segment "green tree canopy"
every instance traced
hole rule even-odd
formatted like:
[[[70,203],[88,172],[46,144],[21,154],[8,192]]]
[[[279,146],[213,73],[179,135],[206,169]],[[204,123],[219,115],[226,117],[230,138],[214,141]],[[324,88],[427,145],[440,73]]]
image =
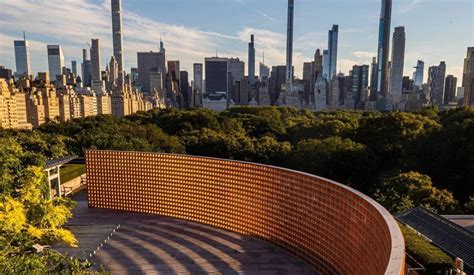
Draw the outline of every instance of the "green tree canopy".
[[[431,177],[415,172],[411,172],[407,173],[403,173],[395,177],[384,180],[381,184],[379,189],[374,193],[374,198],[390,211],[393,213],[397,213],[405,211],[417,206],[422,206],[435,212],[442,213],[454,213],[458,206],[458,202],[454,199],[453,194],[446,190],[440,190],[432,185]]]

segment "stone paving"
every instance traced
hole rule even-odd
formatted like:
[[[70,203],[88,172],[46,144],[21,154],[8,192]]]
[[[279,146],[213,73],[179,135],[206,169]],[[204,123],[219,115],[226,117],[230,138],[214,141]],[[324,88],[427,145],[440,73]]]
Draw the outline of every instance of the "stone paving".
[[[58,249],[80,257],[87,258],[92,254],[91,260],[114,274],[283,274],[315,274],[313,270],[305,263],[289,255],[285,252],[260,240],[197,223],[153,215],[119,212],[91,209],[87,208],[87,199],[85,193],[80,193],[73,198],[79,203],[74,212],[75,216],[68,225],[78,238],[80,247],[76,249],[57,247]]]

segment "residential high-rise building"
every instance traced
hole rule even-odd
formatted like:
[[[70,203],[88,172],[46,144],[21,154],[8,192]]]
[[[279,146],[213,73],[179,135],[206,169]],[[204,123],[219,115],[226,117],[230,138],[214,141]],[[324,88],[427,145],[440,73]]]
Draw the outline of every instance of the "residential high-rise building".
[[[444,90],[446,71],[446,64],[443,60],[439,66],[433,66],[429,68],[428,75],[428,87],[431,104],[434,106],[442,107],[444,100]]]
[[[180,81],[181,95],[182,101],[180,105],[181,108],[187,108],[192,107],[193,103],[193,100],[191,87],[189,81],[189,75],[187,71],[180,71]]]
[[[337,74],[337,66],[338,44],[338,35],[339,29],[338,25],[333,25],[332,29],[330,31],[329,29],[328,42],[328,67],[329,65],[328,74],[329,80],[336,76]]]
[[[323,56],[321,53],[320,49],[317,49],[314,55],[313,68],[313,82],[316,82],[317,78],[322,75],[323,71]]]
[[[245,75],[245,63],[238,58],[230,58],[228,61],[228,72],[231,74],[232,78],[232,82],[228,84],[232,85],[236,83],[237,81],[241,81]]]
[[[123,52],[123,42],[122,19],[122,5],[121,0],[111,0],[112,25],[113,37],[113,50],[115,58],[118,64],[119,78],[120,85],[123,85],[125,81],[124,63]]]
[[[201,63],[197,63],[193,64],[193,72],[194,88],[195,92],[199,94],[202,94],[203,90],[203,64]]]
[[[83,86],[85,87],[90,86],[91,82],[91,62],[92,61],[88,60],[88,51],[85,49],[83,49],[83,54],[82,73],[82,78]]]
[[[248,74],[250,83],[253,84],[255,83],[255,47],[254,36],[252,33],[251,38],[251,40],[249,44],[248,55]]]
[[[286,65],[286,83],[287,87],[286,88],[288,92],[292,92],[293,70],[293,38],[294,16],[294,0],[288,0],[288,6],[287,29],[287,42]]]
[[[369,65],[360,65],[362,66],[354,65],[352,71],[352,92],[354,99],[355,107],[358,108],[360,107],[362,102],[363,98],[362,94],[364,90],[368,89],[369,83]]]
[[[76,77],[78,76],[77,71],[77,61],[73,60],[72,62],[71,60],[71,64],[72,74]]]
[[[327,81],[329,79],[330,71],[330,65],[329,50],[323,50],[323,79],[324,77]]]
[[[109,64],[109,74],[110,72],[109,79],[109,89],[112,90],[117,86],[118,78],[119,77],[118,64],[116,60],[115,61],[115,56],[111,56],[111,58]]]
[[[269,93],[270,97],[271,105],[278,105],[279,103],[280,96],[286,83],[286,67],[284,66],[273,66],[272,68],[270,81],[269,82]]]
[[[270,75],[270,70],[269,66],[265,65],[264,63],[260,63],[259,68],[259,76],[261,81],[267,81]]]
[[[424,81],[424,62],[420,60],[418,60],[413,77],[414,82],[414,86],[418,88],[419,89],[421,89],[422,86]]]
[[[387,93],[388,88],[387,81],[388,75],[387,73],[388,69],[390,42],[390,33],[392,6],[392,0],[381,0],[382,5],[381,8],[381,12],[379,29],[378,50],[378,54],[377,63],[378,67],[377,74],[377,96],[381,96],[385,97]]]
[[[463,79],[464,97],[464,105],[467,106],[474,106],[474,47],[469,47],[467,52],[467,56],[464,63]]]
[[[402,25],[401,27],[396,27],[393,36],[392,60],[391,63],[390,92],[391,95],[393,96],[397,103],[401,100],[403,85],[404,60],[405,58],[405,48],[406,38],[405,29]]]
[[[150,86],[150,74],[152,71],[161,73],[162,79],[162,83],[165,83],[165,79],[167,71],[166,70],[166,61],[165,54],[160,52],[137,52],[138,72],[138,78],[139,82],[142,86],[142,90],[145,95],[150,95],[151,91]]]
[[[64,58],[61,47],[60,45],[47,45],[48,58],[49,72],[50,80],[55,81],[57,77],[58,76],[62,75],[62,69],[64,65]]]
[[[377,99],[377,95],[378,75],[378,69],[377,58],[375,57],[374,56],[371,64],[370,81],[370,91],[369,100],[372,101],[376,101]]]
[[[206,95],[219,94],[223,94],[227,95],[229,91],[228,89],[229,87],[228,82],[229,74],[228,67],[229,59],[225,58],[214,57],[210,58],[205,58],[205,68],[206,90]]]
[[[171,61],[167,61],[168,68],[167,79],[167,86],[166,86],[168,94],[168,98],[170,102],[173,107],[180,107],[180,102],[179,102],[181,95],[182,97],[181,90],[181,81],[180,76],[181,78],[180,69],[180,62],[175,60],[169,60]]]
[[[309,82],[312,78],[313,68],[313,62],[304,62],[303,65],[303,80],[305,80]]]
[[[90,57],[91,55],[91,85],[94,90],[98,92],[102,90],[102,86],[103,86],[102,82],[101,71],[101,61],[100,50],[99,39],[92,39],[91,42]]]
[[[27,40],[26,39],[25,34],[23,40],[15,40],[14,43],[15,52],[16,70],[16,75],[19,76],[26,76],[30,75],[31,71],[30,61],[29,56],[29,45]]]
[[[457,78],[452,75],[448,75],[446,78],[445,87],[444,100],[444,104],[447,105],[451,103],[452,102],[456,102],[457,82]]]

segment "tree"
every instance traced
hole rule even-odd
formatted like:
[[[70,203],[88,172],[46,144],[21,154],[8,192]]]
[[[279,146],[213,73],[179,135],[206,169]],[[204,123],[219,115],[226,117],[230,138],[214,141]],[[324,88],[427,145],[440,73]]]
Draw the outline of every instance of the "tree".
[[[465,204],[464,209],[465,207],[465,212],[468,214],[474,214],[474,196],[472,196],[469,201]]]
[[[405,147],[419,137],[426,133],[428,130],[441,127],[437,122],[424,116],[407,113],[397,112],[386,113],[381,116],[371,116],[363,118],[360,123],[360,127],[356,130],[355,141],[366,145],[378,156],[384,169],[388,169],[394,166],[399,166],[401,157]]]
[[[298,143],[296,150],[292,154],[292,160],[291,162],[292,168],[335,180],[353,187],[362,191],[369,191],[375,179],[377,168],[377,164],[376,157],[368,150],[366,146],[355,142],[349,139],[343,139],[339,137],[332,137],[327,139],[319,140],[315,139],[311,140],[306,140]]]
[[[383,180],[379,188],[374,194],[374,198],[392,213],[399,213],[420,205],[435,212],[445,214],[453,213],[457,210],[458,202],[454,199],[453,194],[446,190],[440,190],[433,186],[432,182],[430,177],[416,172],[409,172],[407,173],[403,173],[395,177]]]

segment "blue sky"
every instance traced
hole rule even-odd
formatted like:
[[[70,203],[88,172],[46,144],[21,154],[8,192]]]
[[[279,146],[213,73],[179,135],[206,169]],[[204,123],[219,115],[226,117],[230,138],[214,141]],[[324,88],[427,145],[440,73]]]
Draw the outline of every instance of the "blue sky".
[[[247,43],[251,33],[256,34],[257,61],[261,61],[262,53],[265,49],[266,63],[270,65],[285,64],[286,18],[287,0],[123,0],[125,61],[127,69],[136,65],[136,52],[156,50],[161,35],[167,49],[168,59],[181,61],[183,70],[192,70],[192,63],[203,62],[205,56],[214,56],[217,49],[219,56],[239,57],[247,62]],[[31,59],[33,72],[47,71],[46,44],[62,44],[67,62],[81,59],[81,50],[91,38],[101,38],[103,67],[112,53],[111,38],[110,0],[0,0],[0,64],[14,69],[13,39],[21,38],[21,30],[26,30],[31,46]],[[427,66],[438,64],[442,60],[447,62],[448,73],[460,77],[467,46],[474,46],[474,0],[394,0],[392,28],[402,25],[406,27],[407,37],[405,75],[411,74],[417,59],[425,60]],[[346,74],[353,64],[369,64],[377,48],[378,19],[380,11],[380,0],[295,0],[295,60],[296,74],[302,76],[302,62],[310,60],[316,48],[327,48],[327,32],[333,24],[340,24],[338,69]]]

